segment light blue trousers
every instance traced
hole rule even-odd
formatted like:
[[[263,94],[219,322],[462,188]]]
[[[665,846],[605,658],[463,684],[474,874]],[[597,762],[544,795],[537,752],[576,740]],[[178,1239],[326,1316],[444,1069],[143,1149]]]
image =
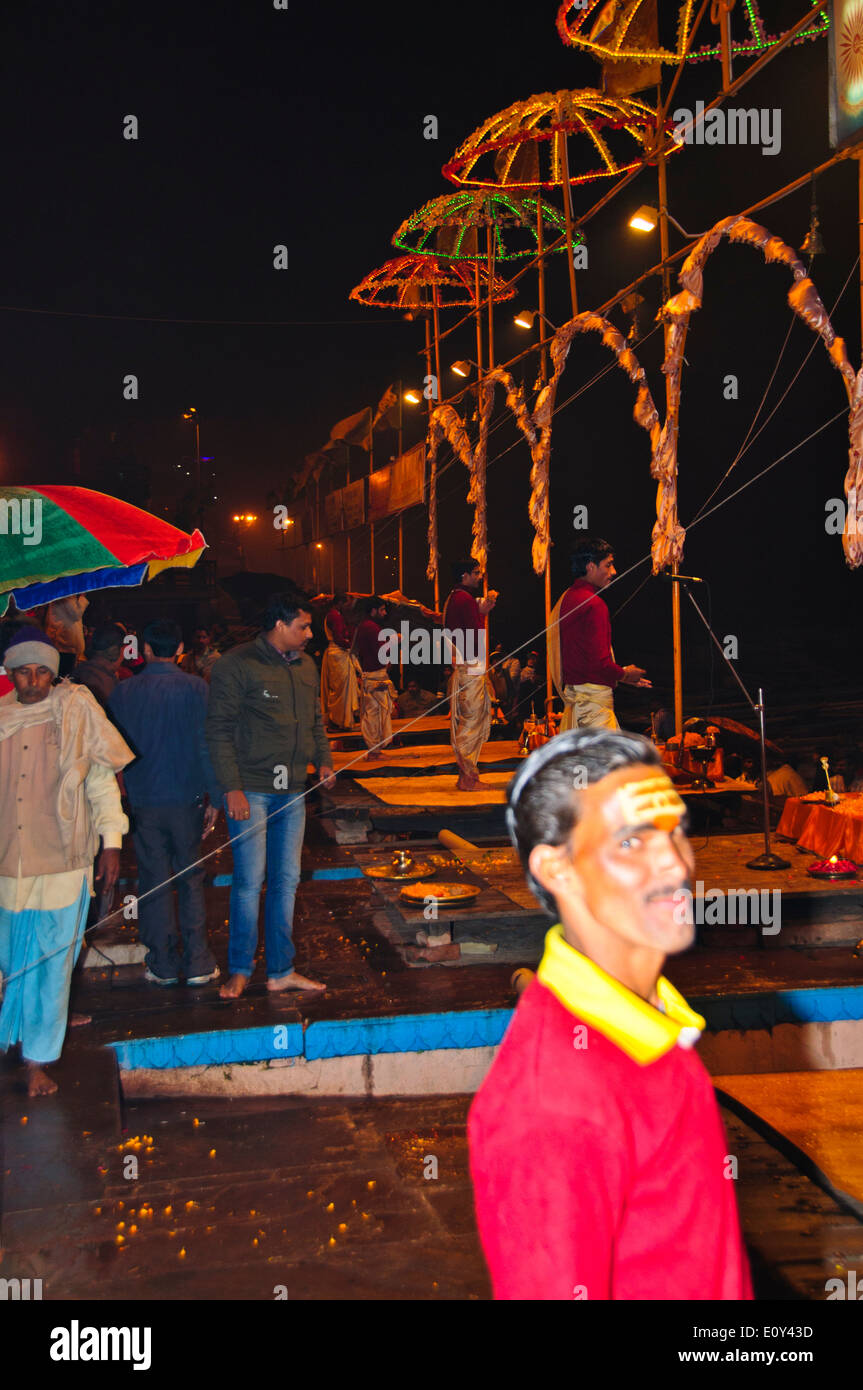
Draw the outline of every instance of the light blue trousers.
[[[54,910],[13,912],[0,908],[0,969],[3,973],[5,988],[0,1016],[0,1051],[20,1042],[24,1060],[44,1064],[59,1060],[66,1031],[72,971],[81,949],[90,900],[89,888],[85,878],[78,900],[66,907]]]

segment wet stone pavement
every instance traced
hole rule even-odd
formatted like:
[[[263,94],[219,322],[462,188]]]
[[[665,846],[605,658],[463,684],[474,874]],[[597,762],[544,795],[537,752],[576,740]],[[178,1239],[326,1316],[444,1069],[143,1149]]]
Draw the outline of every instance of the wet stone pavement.
[[[42,1278],[44,1299],[156,1300],[487,1300],[491,1293],[475,1229],[465,1133],[469,1096],[375,1101],[155,1101],[132,1104],[123,1113],[125,1128],[110,1147],[83,1132],[50,1133],[47,1170],[41,1172],[42,1204],[8,1212],[4,1220],[2,1277]],[[739,1162],[738,1199],[759,1299],[823,1300],[826,1280],[863,1259],[863,1227],[735,1114],[723,1112],[729,1143]],[[69,1159],[81,1169],[79,1196],[50,1185],[52,1167]]]

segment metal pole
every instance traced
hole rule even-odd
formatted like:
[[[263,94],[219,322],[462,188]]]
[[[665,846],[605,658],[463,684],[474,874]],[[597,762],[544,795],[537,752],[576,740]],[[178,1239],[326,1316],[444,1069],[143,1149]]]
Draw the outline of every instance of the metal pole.
[[[398,520],[398,585],[400,593],[404,593],[403,558],[403,514],[399,511]],[[398,458],[401,459],[403,448],[403,384],[400,380],[398,384],[399,393]]]
[[[860,260],[858,270],[861,313],[861,356],[863,356],[863,152],[855,155],[858,165],[858,231]]]
[[[723,91],[727,91],[733,81],[730,33],[730,12],[733,7],[734,0],[719,0],[719,16]]]
[[[565,219],[566,223],[567,254],[572,310],[572,318],[578,315],[578,304],[574,260],[572,194],[571,189],[566,131],[558,131],[554,137],[558,142],[562,168]]]
[[[680,739],[683,734],[683,687],[680,589],[678,584],[672,584],[672,628],[675,734]],[[658,164],[662,272],[662,293],[663,303],[669,298],[669,272],[665,263],[669,254],[669,224],[667,202],[666,156],[660,153]],[[666,420],[669,412],[672,394],[670,380],[666,375]],[[664,326],[665,350],[667,354],[670,325],[666,322]],[[677,525],[677,504],[675,491],[675,502],[671,520],[672,527]],[[679,571],[679,563],[675,560],[672,565],[672,573],[676,575]],[[675,473],[677,473],[676,444],[675,438]]]
[[[481,313],[481,293],[479,260],[475,261],[475,293],[476,315],[476,341],[478,382],[482,375],[483,349]]]
[[[201,520],[201,484],[200,471],[201,461],[200,450],[199,421],[196,413],[195,420],[196,444],[196,524],[199,524]]]
[[[546,322],[545,318],[546,306],[542,206],[541,192],[537,197],[537,225],[538,285],[540,356],[540,379],[543,386],[547,383],[548,371],[546,341]],[[547,657],[549,641],[554,640],[550,633],[551,614],[550,561],[550,496],[548,521],[549,539],[544,570],[544,594],[546,641],[546,713],[554,694],[549,662]]]
[[[439,403],[441,396],[440,334],[439,318],[438,287],[436,281],[433,287],[433,316],[434,332],[435,378],[437,389],[435,400]],[[434,584],[434,604],[436,613],[440,611],[440,583],[438,569],[436,565]],[[429,415],[431,415],[433,408],[432,398],[429,398]]]
[[[375,532],[374,521],[370,521],[370,573],[371,593],[375,594]],[[373,473],[374,466],[373,409],[369,408],[369,477]]]
[[[493,370],[495,361],[494,350],[494,315],[493,311],[494,299],[493,287],[494,281],[494,252],[493,229],[490,221],[487,226],[487,263],[488,285],[488,360],[489,370]]]
[[[437,397],[439,398],[440,367],[439,362],[439,335],[437,293],[437,287],[435,283],[433,290],[434,335],[436,383],[438,383]],[[431,327],[427,315],[425,321],[427,376],[432,376],[431,337]],[[436,566],[434,578],[434,610],[438,613],[440,600],[439,589],[439,576]],[[429,393],[428,400],[429,421],[434,408],[435,396]]]

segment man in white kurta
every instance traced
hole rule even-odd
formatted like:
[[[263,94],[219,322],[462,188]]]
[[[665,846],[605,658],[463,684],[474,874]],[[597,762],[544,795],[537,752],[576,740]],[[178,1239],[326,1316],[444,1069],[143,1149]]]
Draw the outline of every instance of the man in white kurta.
[[[66,1031],[71,974],[81,948],[93,883],[93,861],[102,841],[95,876],[103,895],[113,895],[119,871],[119,850],[129,824],[123,812],[115,773],[135,756],[86,688],[66,682],[54,687],[60,653],[38,628],[22,628],[5,652],[5,665],[15,689],[0,699],[0,973],[4,979],[0,1014],[0,1051],[18,1043],[28,1072],[28,1092],[32,1097],[57,1090],[43,1066],[59,1059]]]

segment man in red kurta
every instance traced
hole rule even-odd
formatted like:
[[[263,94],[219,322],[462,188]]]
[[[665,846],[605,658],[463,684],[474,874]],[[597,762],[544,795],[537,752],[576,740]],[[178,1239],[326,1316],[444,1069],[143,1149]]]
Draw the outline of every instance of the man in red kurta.
[[[565,592],[552,614],[549,647],[552,677],[565,706],[560,732],[575,728],[619,728],[613,705],[613,689],[620,682],[649,688],[651,683],[645,679],[645,671],[635,666],[621,666],[616,662],[611,643],[611,625],[607,607],[599,595],[616,577],[612,547],[603,539],[585,538],[576,547],[572,556],[573,583]]]
[[[526,991],[470,1111],[468,1131],[478,1225],[497,1300],[732,1300],[752,1298],[749,1268],[740,1233],[728,1148],[712,1084],[693,1047],[705,1024],[661,973],[665,957],[689,947],[695,934],[686,889],[695,863],[682,823],[685,809],[648,740],[632,735],[599,731],[561,734],[527,759],[510,788],[507,821],[533,891],[558,922],[550,931],[536,977]]]

